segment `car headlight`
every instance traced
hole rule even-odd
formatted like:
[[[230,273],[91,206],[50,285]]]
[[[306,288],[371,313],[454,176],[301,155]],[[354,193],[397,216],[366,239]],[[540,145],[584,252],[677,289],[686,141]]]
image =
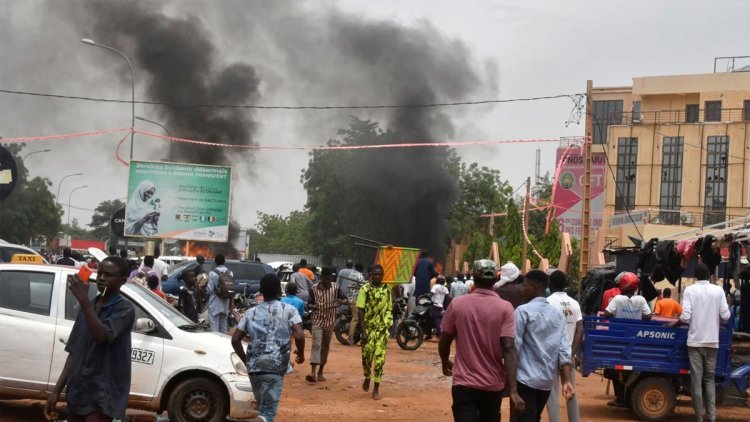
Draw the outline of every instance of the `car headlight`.
[[[237,354],[233,352],[230,356],[232,364],[235,370],[239,375],[246,376],[248,375],[248,371],[247,368],[246,363],[241,360]]]

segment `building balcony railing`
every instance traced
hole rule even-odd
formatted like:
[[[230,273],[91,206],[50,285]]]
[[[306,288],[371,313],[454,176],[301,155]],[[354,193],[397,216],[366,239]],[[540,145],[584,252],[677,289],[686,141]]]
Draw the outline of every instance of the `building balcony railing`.
[[[611,113],[607,118],[607,125],[633,125],[676,124],[705,123],[725,123],[750,122],[750,108],[737,108],[735,109],[718,109],[670,110],[630,112]]]
[[[631,215],[638,224],[643,223],[644,212],[646,213],[648,224],[669,225],[690,227],[694,228],[720,224],[724,222],[745,217],[747,215],[736,215],[730,214],[725,211],[710,211],[698,212],[678,210],[652,209],[641,209],[637,210],[631,210]],[[616,211],[615,215],[624,216],[625,212]]]

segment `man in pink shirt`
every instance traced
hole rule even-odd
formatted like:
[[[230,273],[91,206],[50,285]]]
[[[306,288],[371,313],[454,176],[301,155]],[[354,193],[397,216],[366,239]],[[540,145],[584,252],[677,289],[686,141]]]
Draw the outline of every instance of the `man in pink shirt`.
[[[507,388],[513,405],[518,411],[523,411],[524,403],[517,391],[516,376],[518,357],[515,349],[514,312],[512,305],[493,292],[492,288],[496,280],[496,264],[488,259],[474,262],[474,281],[476,288],[474,292],[454,299],[445,314],[442,324],[442,335],[439,342],[439,352],[442,363],[442,371],[447,376],[453,376],[452,396],[453,400],[452,408],[454,420],[458,422],[466,421],[499,422],[502,391]],[[455,365],[450,359],[451,343],[456,339]]]

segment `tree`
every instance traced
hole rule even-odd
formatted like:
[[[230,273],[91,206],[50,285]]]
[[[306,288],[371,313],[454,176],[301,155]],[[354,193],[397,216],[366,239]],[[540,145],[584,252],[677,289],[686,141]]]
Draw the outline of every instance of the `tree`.
[[[449,217],[449,235],[458,242],[471,239],[463,256],[464,261],[470,262],[487,257],[493,240],[489,233],[489,225],[494,221],[493,233],[499,233],[501,219],[494,219],[479,216],[501,211],[505,209],[511,197],[511,188],[506,181],[501,180],[500,171],[480,166],[476,162],[466,166],[464,162],[457,165],[457,178],[459,182],[459,199],[453,203]]]
[[[110,222],[113,214],[119,210],[125,208],[125,203],[119,199],[101,201],[95,209],[95,211],[88,226],[92,228],[91,235],[93,239],[100,240],[109,237],[110,233]]]
[[[4,200],[0,202],[0,238],[13,243],[25,244],[37,236],[45,236],[48,241],[56,237],[60,231],[62,210],[56,202],[50,189],[52,185],[50,179],[36,177],[28,181],[28,171],[20,157],[20,153],[26,144],[10,144],[3,146],[14,155],[18,170],[18,182],[13,192]]]
[[[309,255],[313,249],[309,239],[308,231],[310,218],[309,212],[303,211],[292,211],[289,216],[285,217],[278,215],[258,212],[258,222],[254,229],[250,229],[250,246],[253,252],[260,253],[275,253]]]
[[[458,192],[454,173],[457,158],[452,148],[427,148],[376,148],[364,150],[317,150],[311,153],[308,168],[303,172],[301,180],[307,192],[306,207],[310,215],[309,231],[313,252],[327,257],[338,256],[359,257],[355,252],[370,256],[371,251],[364,252],[354,246],[349,235],[354,234],[392,245],[427,248],[439,258],[449,244],[447,216]],[[398,133],[382,129],[378,122],[353,118],[348,127],[339,130],[336,138],[329,140],[327,145],[333,147],[384,144],[397,144],[400,140]]]

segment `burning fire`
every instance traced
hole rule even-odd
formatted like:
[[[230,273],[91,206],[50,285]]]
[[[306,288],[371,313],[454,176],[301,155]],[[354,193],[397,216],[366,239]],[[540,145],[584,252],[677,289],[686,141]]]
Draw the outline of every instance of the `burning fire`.
[[[183,256],[189,256],[194,257],[198,255],[202,255],[207,259],[213,259],[216,254],[223,254],[228,259],[238,259],[239,255],[235,249],[228,243],[207,243],[191,241],[185,244],[181,249]]]
[[[183,256],[190,256],[194,257],[198,255],[203,255],[207,259],[214,259],[215,253],[208,244],[197,242],[190,242],[185,244],[182,248],[182,252]]]

